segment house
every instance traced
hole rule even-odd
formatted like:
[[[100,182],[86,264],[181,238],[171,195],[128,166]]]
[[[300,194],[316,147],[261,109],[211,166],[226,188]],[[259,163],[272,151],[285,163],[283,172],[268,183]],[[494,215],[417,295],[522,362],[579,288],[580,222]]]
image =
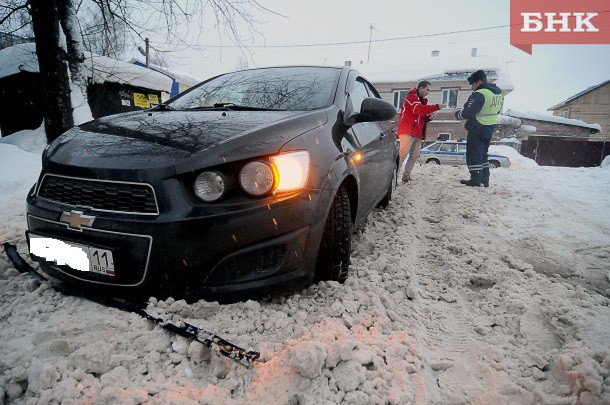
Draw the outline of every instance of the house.
[[[365,75],[380,93],[381,97],[395,106],[397,110],[401,109],[407,93],[421,81],[426,80],[431,83],[431,89],[428,98],[430,104],[444,104],[444,109],[438,112],[434,120],[430,122],[427,131],[427,139],[431,141],[438,139],[455,139],[467,137],[467,132],[460,121],[455,119],[455,111],[461,108],[472,93],[471,87],[466,80],[469,75],[478,70],[484,70],[487,75],[488,81],[497,84],[502,90],[504,97],[514,89],[509,75],[501,71],[496,61],[487,56],[477,56],[476,48],[472,48],[471,56],[449,56],[441,55],[439,51],[433,51],[430,57],[422,59],[407,59],[401,64],[364,64],[357,66],[358,70]]]
[[[149,63],[148,68],[165,75],[172,80],[172,85],[169,97],[173,97],[195,85],[199,84],[202,80],[199,79],[187,74]],[[146,68],[146,63],[136,59],[132,59],[128,62],[145,68]],[[164,97],[163,101],[165,101]]]
[[[172,80],[165,75],[151,70],[103,56],[85,52],[84,72],[87,77],[87,98],[94,118],[119,113],[144,109],[160,102],[162,93],[171,91]],[[4,137],[22,129],[36,129],[42,124],[41,86],[37,56],[34,43],[25,43],[0,50],[0,128]]]
[[[610,134],[610,80],[605,81],[576,94],[560,103],[549,108],[548,111],[552,111],[555,116],[582,120],[588,122],[600,123],[601,131],[606,135]]]
[[[610,154],[610,143],[604,135],[600,133],[602,127],[598,123],[590,124],[580,120],[567,118],[551,115],[545,115],[528,112],[521,112],[510,109],[505,112],[506,116],[518,121],[520,125],[513,125],[516,128],[529,127],[529,131],[524,131],[517,137],[522,138],[520,153],[525,156],[535,160],[538,164],[548,166],[581,167],[588,167],[599,166],[604,157]],[[504,126],[512,125],[511,121]]]

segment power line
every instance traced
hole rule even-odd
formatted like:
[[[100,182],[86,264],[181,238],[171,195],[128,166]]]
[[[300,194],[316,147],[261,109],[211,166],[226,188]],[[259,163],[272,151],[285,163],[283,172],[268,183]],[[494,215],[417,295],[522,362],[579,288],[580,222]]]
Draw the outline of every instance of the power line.
[[[343,45],[362,44],[376,42],[385,42],[424,38],[473,32],[477,32],[496,29],[505,28],[513,26],[520,26],[522,23],[516,23],[514,24],[509,24],[487,27],[463,30],[452,31],[439,33],[416,35],[372,40],[372,39],[361,41],[355,41],[335,42],[329,43],[307,44],[277,45],[212,45],[200,45],[197,47],[210,48],[251,48],[286,48],[309,47],[323,47]],[[608,13],[610,10],[599,10],[598,14]]]
[[[431,37],[456,34],[473,32],[489,30],[510,27],[510,23],[506,25],[496,26],[465,30],[453,31],[440,33],[416,35],[412,36],[399,37],[382,39],[358,41],[351,41],[327,43],[311,44],[276,45],[246,45],[242,46],[230,45],[201,45],[198,47],[217,48],[285,48],[308,47],[321,47],[342,45],[363,44],[374,42],[386,42]]]

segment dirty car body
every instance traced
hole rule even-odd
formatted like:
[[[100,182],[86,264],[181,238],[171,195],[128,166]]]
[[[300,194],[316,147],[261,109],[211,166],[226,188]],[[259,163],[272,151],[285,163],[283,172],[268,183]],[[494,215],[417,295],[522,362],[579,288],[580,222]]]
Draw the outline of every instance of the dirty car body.
[[[380,100],[379,94],[358,72],[350,68],[310,67],[284,67],[248,70],[216,76],[155,109],[100,118],[69,130],[43,152],[43,168],[38,181],[27,197],[28,242],[31,256],[47,274],[79,286],[117,293],[230,299],[306,286],[320,276],[320,255],[332,237],[328,222],[342,221],[343,211],[350,218],[340,226],[350,230],[362,223],[374,206],[387,201],[394,184],[398,154],[396,137],[390,121],[392,106]],[[341,249],[349,248],[345,234]]]

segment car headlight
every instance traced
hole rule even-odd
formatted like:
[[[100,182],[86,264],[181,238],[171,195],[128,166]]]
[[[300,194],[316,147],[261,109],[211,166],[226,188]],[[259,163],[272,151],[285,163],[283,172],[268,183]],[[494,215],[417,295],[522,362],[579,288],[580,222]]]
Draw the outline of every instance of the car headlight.
[[[309,172],[309,153],[306,151],[297,151],[273,156],[270,158],[277,170],[278,176],[279,174],[278,184],[275,190],[277,192],[290,191],[304,188],[307,181]]]
[[[198,175],[194,183],[194,190],[196,195],[205,202],[212,202],[221,198],[225,193],[227,189],[227,183],[220,172],[213,171],[205,171]]]
[[[240,171],[239,180],[241,187],[249,194],[255,196],[261,196],[266,194],[273,190],[277,184],[276,179],[279,176],[275,173],[277,170],[274,165],[261,161],[254,161],[245,165]]]
[[[280,192],[291,191],[301,189],[305,186],[309,173],[309,153],[306,151],[297,151],[295,152],[284,153],[270,157],[269,162],[263,161],[254,161],[245,165],[240,172],[239,179],[241,187],[249,194],[255,196],[262,196],[272,192]]]

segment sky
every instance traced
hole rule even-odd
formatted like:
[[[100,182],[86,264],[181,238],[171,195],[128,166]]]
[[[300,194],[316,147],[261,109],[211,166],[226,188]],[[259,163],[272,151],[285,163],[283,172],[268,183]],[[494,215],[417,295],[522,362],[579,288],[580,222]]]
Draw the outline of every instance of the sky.
[[[216,74],[240,69],[246,60],[249,67],[301,64],[342,65],[349,59],[355,65],[364,62],[408,65],[412,60],[429,56],[432,50],[439,50],[442,55],[470,55],[471,49],[476,47],[478,55],[492,56],[499,66],[511,75],[515,90],[506,97],[505,108],[549,114],[548,108],[589,87],[610,79],[610,45],[534,45],[532,56],[511,46],[508,27],[490,29],[481,31],[393,41],[372,42],[369,55],[370,24],[374,26],[372,40],[444,33],[509,25],[509,0],[486,1],[482,0],[457,1],[441,0],[430,2],[398,1],[380,0],[376,2],[354,0],[348,3],[313,0],[305,2],[289,2],[278,0],[260,0],[260,5],[273,12],[254,12],[256,32],[249,32],[243,24],[239,31],[249,47],[245,52],[240,51],[216,25],[210,14],[205,20],[190,27],[181,27],[176,34],[187,42],[198,46],[178,49],[166,55],[171,67],[202,79]],[[365,41],[359,44],[328,46],[294,46],[298,45],[345,42]]]

